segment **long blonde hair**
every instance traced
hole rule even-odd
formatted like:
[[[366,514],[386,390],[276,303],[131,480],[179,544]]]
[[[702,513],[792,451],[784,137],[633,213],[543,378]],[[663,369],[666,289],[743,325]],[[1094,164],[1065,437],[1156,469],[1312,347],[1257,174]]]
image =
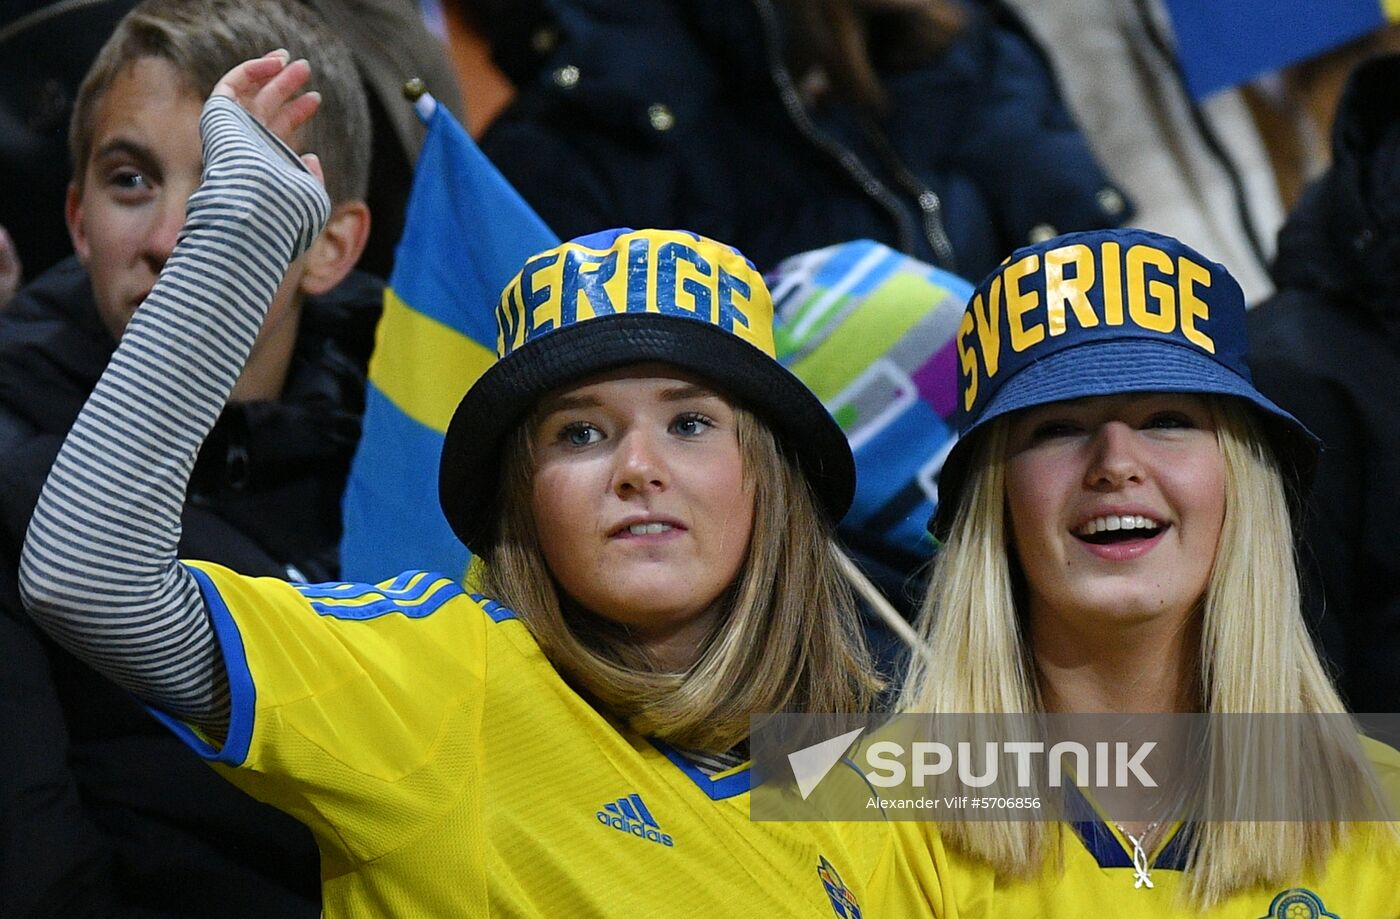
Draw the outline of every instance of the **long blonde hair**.
[[[1346,711],[1316,653],[1301,611],[1288,504],[1280,468],[1254,415],[1233,399],[1210,397],[1225,470],[1225,516],[1214,563],[1201,604],[1200,705],[1205,713],[1340,713]],[[978,437],[950,537],[941,549],[918,624],[924,650],[913,662],[901,695],[901,707],[907,711],[1033,713],[1042,709],[1023,613],[1018,609],[1005,506],[1007,419],[993,420]],[[1344,836],[1345,824],[1330,822],[1295,823],[1283,834],[1276,823],[1207,820],[1197,825],[1188,855],[1189,895],[1202,908],[1258,883],[1284,883],[1308,866],[1320,865]],[[1271,767],[1278,791],[1315,804],[1324,813],[1376,813],[1384,798],[1353,728],[1343,719],[1320,719],[1312,750]],[[1027,877],[1039,872],[1061,843],[1060,829],[1042,822],[948,822],[939,829],[952,845],[991,864],[1001,875]],[[1224,751],[1210,745],[1206,752],[1212,766],[1223,769]],[[1217,783],[1215,794],[1229,793]]]
[[[779,446],[770,430],[749,411],[736,406],[738,440],[746,479],[754,485],[754,524],[747,557],[726,599],[726,607],[692,667],[682,673],[662,671],[623,629],[578,606],[560,590],[543,557],[530,502],[534,465],[527,419],[511,436],[503,458],[502,517],[498,539],[488,552],[481,582],[484,591],[512,608],[527,625],[547,657],[570,682],[638,732],[684,748],[709,752],[728,751],[748,737],[751,714],[782,711],[855,713],[870,710],[877,687],[851,590],[838,572],[832,528],[804,476]]]

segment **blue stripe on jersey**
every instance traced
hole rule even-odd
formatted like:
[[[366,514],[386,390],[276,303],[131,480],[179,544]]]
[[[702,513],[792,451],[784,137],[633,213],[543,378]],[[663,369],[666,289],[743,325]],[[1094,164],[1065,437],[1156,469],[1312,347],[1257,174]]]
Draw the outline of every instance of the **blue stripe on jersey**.
[[[1133,868],[1131,856],[1105,823],[1095,820],[1071,822],[1071,826],[1101,868]],[[1183,827],[1175,833],[1170,842],[1159,854],[1152,864],[1153,869],[1185,871],[1190,845],[1190,832]]]
[[[241,766],[246,759],[250,748],[256,700],[256,688],[250,673],[245,650],[236,622],[211,579],[201,570],[185,564],[184,568],[193,575],[201,593],[222,654],[230,689],[230,715],[227,735],[221,748],[211,744],[185,723],[160,710],[147,706],[152,715],[166,726],[182,741],[204,759],[236,767]]]
[[[1101,868],[1133,868],[1131,855],[1103,820],[1094,818],[1068,822]],[[1159,853],[1152,866],[1156,869],[1184,871],[1189,853],[1191,832],[1183,824],[1173,836],[1169,844]],[[1098,813],[1077,786],[1070,785],[1065,789],[1066,803],[1071,814],[1093,814]]]
[[[495,600],[479,593],[474,593],[470,595],[472,599],[479,603],[490,618],[497,623],[518,618],[517,614],[511,609],[501,604]]]
[[[404,572],[393,580],[380,585],[343,584],[293,585],[308,601],[317,614],[343,620],[366,620],[397,613],[410,618],[422,618],[432,615],[444,604],[464,593],[461,587],[449,578],[435,572]]]
[[[1131,858],[1109,828],[1099,820],[1075,821],[1071,825],[1089,852],[1094,857],[1101,868],[1133,868]]]
[[[1194,824],[1183,824],[1178,829],[1168,844],[1158,855],[1153,865],[1153,869],[1158,869],[1182,871],[1186,870],[1194,829]]]
[[[409,570],[401,573],[391,580],[375,584],[344,582],[298,585],[299,592],[310,598],[327,598],[351,600],[370,595],[392,594],[406,600],[416,600],[415,591],[420,595],[437,580],[445,576],[421,570]],[[420,575],[430,575],[424,579]]]
[[[751,770],[748,766],[738,772],[718,778],[713,778],[706,774],[682,755],[659,740],[652,739],[649,741],[713,800],[722,800],[749,792],[751,785]]]

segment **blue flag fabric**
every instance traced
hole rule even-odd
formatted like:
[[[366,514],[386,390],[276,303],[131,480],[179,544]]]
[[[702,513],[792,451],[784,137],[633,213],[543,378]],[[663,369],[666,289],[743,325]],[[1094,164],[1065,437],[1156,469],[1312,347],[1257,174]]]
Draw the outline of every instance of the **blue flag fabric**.
[[[1177,52],[1189,91],[1197,99],[1224,88],[1239,85],[1255,77],[1324,52],[1377,29],[1400,14],[1396,0],[1164,0],[1176,34]]]
[[[426,568],[462,578],[470,557],[443,517],[438,504],[438,463],[444,431],[461,396],[496,359],[495,305],[500,292],[530,255],[558,244],[559,240],[500,174],[444,106],[437,105],[428,119],[428,132],[418,160],[406,214],[405,230],[398,246],[371,362],[362,438],[351,469],[343,502],[342,577],[372,583],[411,568]]]

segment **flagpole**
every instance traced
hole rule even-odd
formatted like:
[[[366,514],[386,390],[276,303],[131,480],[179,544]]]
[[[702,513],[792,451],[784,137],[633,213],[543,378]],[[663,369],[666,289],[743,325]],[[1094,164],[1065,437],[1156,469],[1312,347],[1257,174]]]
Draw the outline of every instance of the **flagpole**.
[[[844,551],[837,549],[833,553],[842,573],[864,600],[869,604],[892,631],[911,648],[917,650],[922,649],[922,643],[910,625]]]
[[[413,104],[416,112],[421,120],[426,124],[430,121],[438,105],[437,101],[427,90],[425,82],[420,78],[414,77],[404,83],[402,89],[404,97]]]

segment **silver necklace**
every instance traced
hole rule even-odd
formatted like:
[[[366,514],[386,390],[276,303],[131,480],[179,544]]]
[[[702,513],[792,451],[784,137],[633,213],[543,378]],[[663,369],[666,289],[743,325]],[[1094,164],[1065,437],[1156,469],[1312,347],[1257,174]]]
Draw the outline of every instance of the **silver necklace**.
[[[1135,836],[1130,833],[1120,824],[1115,822],[1114,825],[1133,847],[1131,855],[1134,871],[1134,889],[1148,888],[1153,889],[1154,885],[1150,877],[1150,864],[1144,844],[1152,835],[1158,826],[1160,821],[1152,821],[1140,836]]]

